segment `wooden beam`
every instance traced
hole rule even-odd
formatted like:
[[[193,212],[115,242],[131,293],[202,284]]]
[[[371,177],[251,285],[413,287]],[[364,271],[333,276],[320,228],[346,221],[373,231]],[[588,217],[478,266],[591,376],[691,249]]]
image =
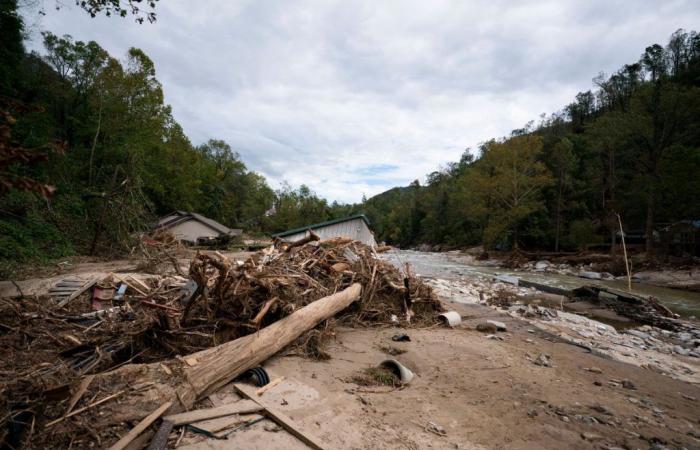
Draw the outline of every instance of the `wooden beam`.
[[[171,407],[173,403],[172,401],[167,401],[141,421],[118,441],[109,448],[109,450],[123,450],[137,437],[162,415],[165,411]]]
[[[76,298],[89,289],[96,283],[96,279],[92,279],[87,281],[86,283],[74,292],[68,297],[60,301],[57,306],[60,308],[64,306],[74,299]]]
[[[255,402],[248,400],[241,400],[241,401],[212,408],[195,410],[167,416],[163,419],[172,422],[173,426],[178,426],[235,414],[245,414],[258,412],[262,410],[261,406]]]
[[[268,417],[298,439],[314,450],[324,450],[324,448],[318,440],[299,430],[295,425],[292,419],[278,409],[265,406],[261,404],[255,399],[256,395],[255,391],[248,386],[238,383],[234,383],[233,386],[241,395],[259,404],[263,409],[263,414]]]

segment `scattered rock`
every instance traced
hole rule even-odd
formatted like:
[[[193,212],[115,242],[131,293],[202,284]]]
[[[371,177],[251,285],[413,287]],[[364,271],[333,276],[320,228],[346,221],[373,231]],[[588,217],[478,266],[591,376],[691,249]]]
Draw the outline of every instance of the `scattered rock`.
[[[497,331],[501,331],[503,332],[507,331],[507,329],[506,325],[502,322],[491,320],[487,320],[486,323],[496,326]]]
[[[477,323],[476,330],[478,331],[486,333],[492,334],[496,333],[498,329],[497,326],[491,323],[487,322],[483,322],[478,324]]]
[[[681,393],[681,396],[685,399],[692,401],[696,401],[697,399],[695,397],[685,394]]]
[[[589,432],[585,432],[581,433],[581,436],[584,440],[591,441],[599,440],[603,438],[602,436],[595,433]]]
[[[690,354],[690,350],[682,347],[679,345],[675,345],[673,348],[673,352],[682,356],[687,356]]]
[[[590,408],[594,410],[603,414],[609,415],[613,415],[613,413],[606,406],[599,404],[595,404],[597,405],[591,405]]]
[[[578,276],[584,278],[589,279],[598,280],[602,279],[602,275],[600,273],[596,272],[580,272]]]
[[[538,270],[544,270],[550,266],[550,264],[548,261],[542,260],[544,261],[538,261],[535,265],[535,269]]]
[[[488,339],[497,340],[503,341],[504,339],[500,336],[493,334],[488,334],[490,335],[486,335],[487,340]]]
[[[274,423],[266,423],[264,426],[264,430],[270,432],[278,432],[282,430],[282,429],[280,426],[273,422]]]
[[[627,379],[623,379],[621,383],[623,387],[627,389],[636,390],[636,386],[632,381]]]
[[[392,340],[395,341],[400,342],[407,341],[411,341],[410,337],[406,334],[397,334],[393,336],[392,335]]]
[[[634,329],[630,329],[626,331],[626,333],[637,337],[644,340],[648,340],[652,337],[647,333]]]
[[[546,367],[550,367],[552,366],[551,361],[551,357],[548,355],[544,354],[540,354],[534,362],[535,365]]]
[[[585,370],[593,373],[600,374],[602,373],[602,370],[600,368],[596,367],[591,367],[589,368],[587,367],[583,369]]]
[[[445,429],[441,426],[433,422],[429,421],[425,426],[425,430],[431,432],[440,436],[445,436],[447,433]]]

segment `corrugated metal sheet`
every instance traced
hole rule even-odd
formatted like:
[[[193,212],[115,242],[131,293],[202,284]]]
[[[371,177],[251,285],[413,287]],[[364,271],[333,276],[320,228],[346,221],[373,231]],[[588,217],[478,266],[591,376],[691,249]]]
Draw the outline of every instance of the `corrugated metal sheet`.
[[[335,237],[345,237],[350,238],[371,246],[376,246],[376,242],[373,235],[364,220],[360,218],[353,218],[355,219],[316,228],[312,230],[323,239],[327,239]],[[286,236],[283,239],[287,241],[294,242],[306,236],[308,232],[304,231]]]

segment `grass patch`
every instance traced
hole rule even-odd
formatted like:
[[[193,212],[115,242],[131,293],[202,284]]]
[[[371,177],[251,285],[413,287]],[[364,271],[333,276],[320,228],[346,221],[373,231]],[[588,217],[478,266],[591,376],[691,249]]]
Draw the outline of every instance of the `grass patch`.
[[[371,368],[367,368],[352,377],[351,381],[361,386],[387,386],[398,387],[402,384],[398,376],[390,369],[382,367],[373,367]]]
[[[379,349],[383,352],[390,355],[395,356],[400,355],[406,353],[406,350],[391,346],[379,346]]]

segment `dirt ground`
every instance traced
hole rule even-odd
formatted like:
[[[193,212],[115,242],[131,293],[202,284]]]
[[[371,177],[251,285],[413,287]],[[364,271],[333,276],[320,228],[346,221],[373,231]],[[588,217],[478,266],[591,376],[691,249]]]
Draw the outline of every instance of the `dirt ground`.
[[[402,329],[341,329],[329,349],[332,359],[328,361],[314,361],[292,356],[278,356],[264,365],[273,376],[286,376],[285,381],[259,398],[263,403],[280,409],[291,416],[301,430],[318,438],[329,448],[364,449],[387,448],[397,449],[448,448],[472,449],[613,448],[639,449],[656,448],[700,448],[700,387],[630,365],[593,355],[581,348],[562,342],[540,331],[534,331],[524,322],[479,305],[452,305],[467,319],[458,328]],[[188,433],[180,447],[189,449],[278,448],[307,448],[284,431],[272,432],[274,425],[263,421],[224,440],[212,440]],[[380,350],[384,345],[407,351],[396,358],[416,373],[417,377],[406,388],[366,387],[355,385],[350,378],[359,371],[392,357]],[[473,329],[477,323],[490,318],[505,322],[509,331],[499,334],[504,340],[491,339]],[[541,353],[551,357],[552,367],[539,366],[533,363]],[[391,335],[408,331],[411,342],[392,342]],[[445,430],[444,436],[429,430],[430,421]],[[225,390],[217,395],[228,403],[234,395]],[[622,379],[631,382],[626,389],[619,384]]]

